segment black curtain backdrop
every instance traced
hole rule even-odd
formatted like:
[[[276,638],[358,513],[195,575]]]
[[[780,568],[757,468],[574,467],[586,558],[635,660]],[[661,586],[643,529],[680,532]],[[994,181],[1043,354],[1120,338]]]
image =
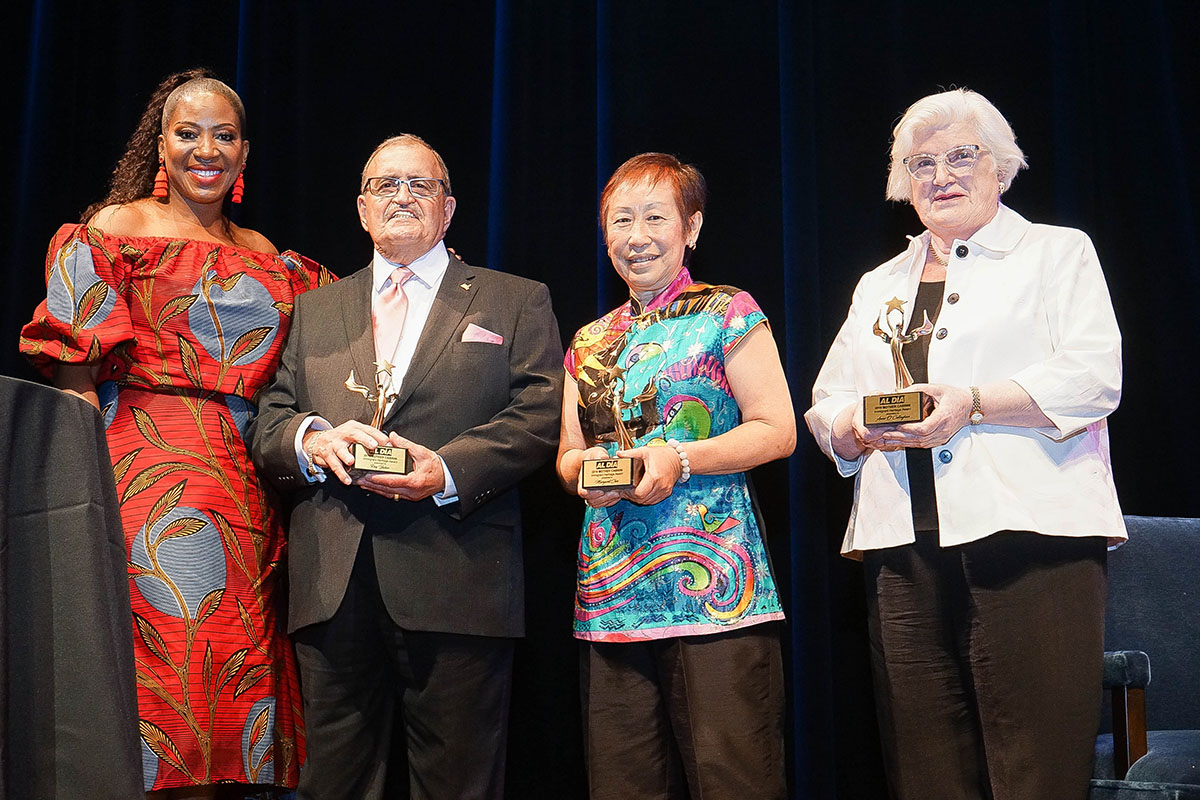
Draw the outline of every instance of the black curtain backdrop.
[[[459,205],[447,242],[468,260],[547,282],[565,336],[623,299],[596,230],[598,191],[614,167],[635,152],[663,149],[697,164],[709,180],[711,195],[694,274],[747,288],[764,306],[783,354],[798,416],[860,274],[898,252],[921,226],[910,208],[883,200],[890,130],[909,103],[941,88],[968,86],[988,96],[1010,120],[1031,164],[1005,198],[1028,219],[1084,228],[1099,249],[1125,339],[1125,399],[1111,421],[1115,472],[1124,509],[1136,514],[1200,515],[1194,482],[1197,314],[1200,292],[1196,197],[1200,5],[1193,0],[1015,2],[983,5],[935,0],[680,1],[314,2],[43,2],[11,4],[4,32],[10,181],[4,195],[9,253],[0,303],[0,371],[35,378],[16,351],[17,333],[43,295],[43,252],[54,230],[99,197],[153,86],[168,71],[210,65],[241,93],[248,109],[251,151],[239,221],[345,275],[367,264],[371,247],[353,210],[361,164],[380,139],[405,130],[426,137],[448,161]],[[802,432],[795,456],[755,472],[788,611],[789,741],[795,798],[884,798],[865,647],[860,567],[836,556],[852,492]],[[581,510],[544,469],[529,483],[527,506],[530,635],[518,650],[509,785],[513,798],[583,797],[575,648],[569,636],[574,558]]]

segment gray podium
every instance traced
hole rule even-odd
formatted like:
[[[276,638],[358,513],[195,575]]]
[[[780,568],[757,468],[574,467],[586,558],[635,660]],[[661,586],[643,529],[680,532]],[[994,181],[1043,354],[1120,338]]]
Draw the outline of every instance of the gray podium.
[[[0,799],[53,798],[136,798],[143,797],[125,547],[112,471],[100,415],[88,403],[45,386],[0,376]]]

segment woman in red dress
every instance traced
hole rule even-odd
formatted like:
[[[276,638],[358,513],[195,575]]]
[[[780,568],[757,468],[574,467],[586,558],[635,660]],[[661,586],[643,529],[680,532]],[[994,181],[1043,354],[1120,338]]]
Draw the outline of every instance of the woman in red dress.
[[[284,542],[280,521],[250,463],[242,433],[255,411],[254,397],[272,376],[287,333],[295,295],[332,279],[321,267],[291,252],[281,253],[260,233],[234,225],[222,212],[225,197],[240,202],[247,151],[244,108],[235,92],[203,70],[169,76],[155,93],[114,175],[109,197],[85,211],[83,224],[62,226],[51,242],[46,262],[47,298],[21,333],[20,349],[59,386],[97,406],[104,417],[121,506],[128,554],[145,790],[154,798],[244,797],[249,785],[268,796],[296,784],[304,746],[296,668],[278,606]]]

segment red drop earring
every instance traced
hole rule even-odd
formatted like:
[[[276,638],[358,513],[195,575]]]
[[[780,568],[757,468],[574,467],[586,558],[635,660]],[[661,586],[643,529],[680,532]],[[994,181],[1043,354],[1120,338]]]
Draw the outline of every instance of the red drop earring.
[[[163,161],[160,159],[159,167],[155,178],[152,193],[153,197],[161,199],[168,197],[168,180]]]
[[[232,188],[231,197],[231,202],[238,204],[242,202],[245,187],[244,184],[244,166],[243,171],[240,172]]]

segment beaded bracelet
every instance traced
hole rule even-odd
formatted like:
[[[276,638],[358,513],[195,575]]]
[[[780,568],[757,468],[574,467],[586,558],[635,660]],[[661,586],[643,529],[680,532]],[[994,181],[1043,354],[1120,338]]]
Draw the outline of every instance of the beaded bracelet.
[[[667,445],[672,446],[676,451],[680,459],[682,469],[681,476],[676,483],[686,483],[691,477],[690,463],[686,452],[682,444],[675,438],[667,439]]]

